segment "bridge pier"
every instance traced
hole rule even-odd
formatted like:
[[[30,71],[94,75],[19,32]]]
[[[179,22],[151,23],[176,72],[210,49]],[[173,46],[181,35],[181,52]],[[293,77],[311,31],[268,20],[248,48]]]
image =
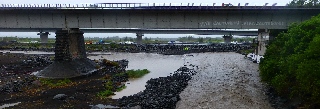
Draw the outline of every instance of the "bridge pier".
[[[50,78],[69,78],[76,77],[89,74],[95,70],[96,65],[94,62],[87,58],[85,48],[84,41],[83,32],[81,31],[77,28],[73,29],[67,30],[57,30],[56,33],[55,54],[55,59],[53,63],[35,75],[39,77]]]
[[[142,44],[142,36],[144,36],[144,34],[142,33],[136,33],[137,39],[137,44]]]
[[[49,32],[41,32],[36,35],[40,35],[41,44],[42,43],[48,43],[48,38]]]
[[[266,45],[268,44],[269,38],[269,32],[271,32],[267,29],[258,29],[258,39],[257,37],[258,45],[256,50],[256,54],[262,56],[265,54],[266,50]]]
[[[228,44],[231,43],[232,37],[234,36],[230,35],[225,35],[223,36],[224,40],[224,43]]]

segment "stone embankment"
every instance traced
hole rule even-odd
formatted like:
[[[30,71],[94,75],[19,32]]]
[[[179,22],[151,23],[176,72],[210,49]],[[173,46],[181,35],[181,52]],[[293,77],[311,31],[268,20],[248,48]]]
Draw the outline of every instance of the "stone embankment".
[[[168,55],[180,55],[188,53],[192,53],[213,52],[238,52],[242,50],[253,49],[253,48],[252,44],[248,43],[244,44],[231,44],[215,43],[213,44],[113,44],[115,45],[107,44],[94,44],[86,45],[86,51],[89,52],[96,52],[100,51],[109,52],[125,52],[136,53],[141,52],[152,53],[156,53]],[[23,51],[37,51],[54,52],[55,49],[53,44],[48,44],[47,46],[43,45],[42,47],[33,47],[31,44],[32,47],[28,47],[25,43],[22,47],[22,45],[16,45],[6,46],[5,48],[1,48],[0,46],[0,50]]]
[[[184,90],[184,88],[188,85],[188,81],[191,79],[192,75],[193,75],[197,74],[193,67],[189,68],[185,66],[180,68],[175,72],[172,75],[165,77],[154,78],[147,81],[146,89],[141,92],[138,93],[130,96],[126,96],[119,99],[120,106],[124,108],[132,108],[153,109],[173,109],[176,107],[176,103],[180,100],[180,95],[179,97],[180,92]]]

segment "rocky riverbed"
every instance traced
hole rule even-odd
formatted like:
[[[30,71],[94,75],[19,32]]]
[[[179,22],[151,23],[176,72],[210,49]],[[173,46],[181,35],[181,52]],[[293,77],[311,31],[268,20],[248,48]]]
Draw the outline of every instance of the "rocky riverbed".
[[[198,71],[199,73],[192,78],[189,82],[189,84],[184,91],[180,94],[181,100],[177,104],[177,109],[195,109],[197,108],[214,109],[272,109],[271,105],[268,100],[268,96],[265,95],[266,89],[264,85],[260,81],[259,77],[258,64],[255,64],[243,58],[244,56],[234,53],[203,53],[199,54],[190,60],[192,62],[200,66]]]
[[[12,73],[5,73],[11,69],[1,68],[2,79],[2,83],[9,83],[10,91],[6,90],[1,90],[1,95],[0,108],[6,104],[16,104],[9,108],[20,108],[121,108],[126,108],[130,107],[147,109],[152,108],[166,108],[171,109],[175,108],[180,109],[203,108],[211,109],[218,108],[240,108],[245,109],[250,108],[254,109],[259,108],[265,109],[278,108],[277,106],[281,100],[277,99],[270,103],[268,95],[275,98],[273,94],[268,93],[268,89],[264,84],[260,82],[259,73],[257,64],[245,59],[243,55],[231,52],[225,53],[196,53],[185,55],[182,59],[186,62],[175,72],[170,72],[171,74],[165,77],[153,78],[147,81],[146,88],[139,93],[129,96],[123,97],[119,99],[105,98],[101,98],[96,94],[105,89],[106,79],[114,80],[120,86],[122,81],[127,81],[126,77],[114,78],[110,78],[110,73],[124,69],[114,69],[114,67],[110,67],[102,72],[98,72],[93,75],[86,77],[71,79],[71,84],[64,87],[48,87],[41,84],[37,78],[27,76],[29,70],[21,70],[25,71],[24,75],[18,76]],[[17,54],[14,57],[11,53],[10,56],[3,56],[20,59],[18,60],[10,60],[10,58],[1,58],[1,65],[12,65],[16,66],[23,65],[24,60],[36,60],[31,63],[51,63],[49,55],[39,59],[41,56]],[[36,68],[44,67],[37,64],[32,65],[26,64],[32,67],[18,68],[23,69],[30,68],[30,71],[37,70]],[[3,80],[9,75],[13,75],[14,79]],[[121,63],[128,63],[125,61],[118,61]],[[131,57],[135,55],[129,53]],[[31,59],[27,56],[33,56]],[[100,65],[103,66],[102,62]],[[108,56],[103,57],[108,58]]]

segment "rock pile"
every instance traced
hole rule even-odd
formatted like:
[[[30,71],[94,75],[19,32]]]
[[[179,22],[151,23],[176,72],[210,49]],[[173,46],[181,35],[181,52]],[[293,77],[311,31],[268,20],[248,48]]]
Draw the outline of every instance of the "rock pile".
[[[174,109],[176,105],[176,104],[180,99],[179,95],[181,91],[185,90],[184,89],[188,84],[188,82],[195,73],[194,69],[189,68],[184,66],[184,67],[179,68],[175,73],[171,75],[166,77],[162,77],[151,79],[147,81],[146,89],[143,91],[137,94],[120,98],[119,101],[120,104],[123,108],[140,107],[143,109]]]

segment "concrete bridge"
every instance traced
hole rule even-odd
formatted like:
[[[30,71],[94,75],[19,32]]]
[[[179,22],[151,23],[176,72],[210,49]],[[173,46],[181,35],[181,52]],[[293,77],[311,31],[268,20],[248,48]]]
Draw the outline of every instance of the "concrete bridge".
[[[95,28],[101,32],[105,29],[144,29],[148,30],[157,29],[173,29],[196,30],[207,29],[211,30],[218,29],[259,29],[258,34],[259,46],[265,46],[265,41],[269,35],[268,29],[287,29],[290,24],[294,22],[298,23],[308,19],[320,13],[320,8],[316,7],[297,7],[275,6],[233,6],[229,5],[219,6],[214,6],[215,4],[204,6],[195,6],[192,4],[176,6],[165,4],[160,6],[153,4],[125,3],[105,3],[103,4],[78,5],[58,4],[43,4],[39,5],[35,4],[4,4],[0,5],[0,30],[40,30],[39,36],[45,37],[47,31],[41,31],[44,29],[56,29],[56,39],[55,62],[51,65],[39,73],[38,76],[57,78],[61,78],[81,76],[95,69],[95,64],[88,60],[85,53],[83,33],[79,28]],[[138,43],[142,40],[143,32],[137,32]],[[233,37],[224,36],[228,40]],[[58,69],[61,72],[54,72]]]

